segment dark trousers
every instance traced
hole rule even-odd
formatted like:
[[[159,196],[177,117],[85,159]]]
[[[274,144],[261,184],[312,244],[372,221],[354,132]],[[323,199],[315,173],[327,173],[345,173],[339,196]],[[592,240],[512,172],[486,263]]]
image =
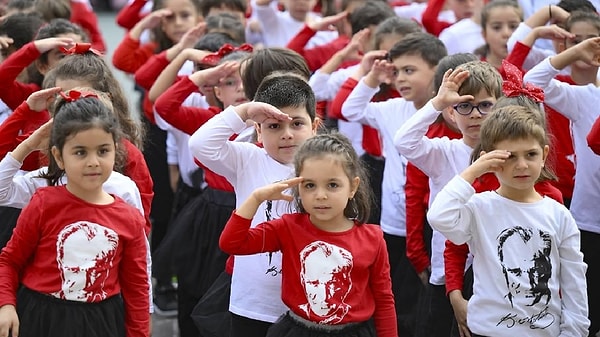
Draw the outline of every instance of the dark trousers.
[[[587,265],[587,270],[586,274],[588,302],[589,318],[591,322],[589,333],[590,337],[595,336],[600,330],[600,290],[597,285],[600,284],[600,248],[600,234],[581,230],[581,250],[584,255],[584,261]]]
[[[367,223],[374,224],[380,224],[381,208],[382,186],[383,174],[385,162],[385,158],[377,158],[365,153],[360,158],[365,166],[370,188],[373,192],[374,200],[373,204],[370,210],[370,215]]]
[[[147,119],[142,118],[147,132],[143,153],[149,170],[153,180],[153,188],[154,194],[150,216],[152,223],[152,227],[150,240],[151,250],[154,251],[159,245],[166,233],[171,216],[172,206],[174,195],[170,185],[169,174],[166,155],[166,132],[154,124],[150,123]],[[156,279],[159,284],[170,284],[173,272],[168,264],[154,263],[152,267],[152,276]]]
[[[234,314],[232,314],[231,321],[231,333],[230,337],[265,337],[269,328],[272,324],[272,323],[256,320]]]
[[[415,332],[416,310],[422,288],[421,283],[414,269],[410,263],[406,255],[406,237],[392,235],[384,233],[384,238],[386,242],[389,257],[390,269],[390,275],[392,283],[392,289],[394,296],[398,328],[399,335],[405,337],[413,337]]]
[[[420,296],[417,314],[417,321],[416,336],[421,337],[446,337],[450,336],[454,317],[450,302],[445,292],[445,285],[438,285],[428,284],[425,288],[422,296]]]

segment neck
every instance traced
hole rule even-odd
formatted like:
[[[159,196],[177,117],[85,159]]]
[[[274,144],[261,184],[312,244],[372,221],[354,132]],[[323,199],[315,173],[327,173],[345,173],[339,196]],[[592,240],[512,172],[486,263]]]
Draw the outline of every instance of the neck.
[[[76,197],[88,203],[98,205],[106,205],[114,202],[114,198],[108,193],[101,189],[94,191],[82,191],[75,188],[71,186],[67,182],[66,189]]]
[[[491,53],[488,53],[488,55],[486,55],[486,61],[497,69],[499,69],[500,68],[502,63],[502,59]]]
[[[496,191],[500,196],[504,197],[513,201],[524,203],[533,203],[538,201],[542,199],[542,196],[535,190],[533,186],[529,189],[524,190],[520,190],[509,188],[505,186],[501,185]]]
[[[598,68],[593,69],[581,70],[576,70],[572,69],[571,74],[570,76],[577,85],[581,85],[594,84],[597,86],[599,86],[598,80],[597,76]]]

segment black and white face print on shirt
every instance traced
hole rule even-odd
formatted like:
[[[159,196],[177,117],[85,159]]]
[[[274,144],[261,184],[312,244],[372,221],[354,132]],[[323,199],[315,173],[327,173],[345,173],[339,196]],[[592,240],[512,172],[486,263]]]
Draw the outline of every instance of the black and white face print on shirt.
[[[550,257],[551,249],[551,238],[548,233],[519,226],[515,226],[502,231],[498,237],[498,253],[508,292],[505,296],[513,308],[517,303],[531,306],[543,301],[548,304],[551,298],[551,293],[548,287],[548,282],[552,273],[552,266]]]

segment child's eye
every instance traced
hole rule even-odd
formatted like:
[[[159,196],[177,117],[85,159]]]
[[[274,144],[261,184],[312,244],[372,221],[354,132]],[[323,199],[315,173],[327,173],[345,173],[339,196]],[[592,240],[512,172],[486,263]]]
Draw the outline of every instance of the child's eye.
[[[335,189],[336,188],[339,186],[337,183],[331,182],[333,183],[330,183],[328,184],[329,188]]]
[[[410,74],[414,73],[415,70],[411,68],[408,68],[404,69],[404,71],[406,74]]]
[[[81,150],[78,150],[74,152],[74,155],[77,156],[81,156],[85,155],[85,151]]]
[[[529,158],[534,158],[539,154],[536,152],[530,152],[527,154]]]
[[[312,183],[306,183],[305,185],[304,183],[304,188],[306,189],[310,189],[314,187],[314,184]]]
[[[268,127],[268,129],[277,129],[281,126],[278,124],[270,124],[266,127]]]
[[[304,122],[300,121],[295,121],[294,123],[293,121],[293,126],[296,127],[300,127],[304,125]]]

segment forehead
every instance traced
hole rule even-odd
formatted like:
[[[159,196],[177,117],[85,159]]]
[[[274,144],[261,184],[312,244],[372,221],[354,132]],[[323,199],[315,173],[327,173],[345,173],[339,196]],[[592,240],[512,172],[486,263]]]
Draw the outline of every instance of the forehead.
[[[499,6],[501,7],[496,7],[489,10],[488,15],[488,21],[502,21],[515,20],[520,21],[520,16],[517,9],[512,6]]]
[[[310,120],[311,118],[305,106],[302,106],[298,107],[286,107],[280,108],[278,109],[287,114],[293,119],[305,119]]]
[[[397,57],[392,60],[392,62],[396,68],[402,68],[410,66],[417,68],[429,69],[433,69],[434,67],[429,65],[423,58],[420,54],[405,54]]]
[[[196,8],[192,2],[193,1],[187,0],[165,0],[164,3],[164,8],[167,8],[175,11],[182,10],[196,10]]]
[[[81,130],[71,135],[65,139],[65,147],[81,147],[94,148],[106,144],[114,144],[113,135],[100,127],[95,126],[88,129]]]
[[[525,138],[507,139],[500,141],[496,144],[495,148],[500,149],[506,150],[511,152],[528,151],[534,149],[539,149],[542,147],[539,143],[535,138],[531,137],[527,137]]]
[[[599,35],[600,32],[598,26],[591,23],[587,21],[580,21],[576,22],[571,25],[570,32],[576,35],[582,36],[586,36],[591,35],[595,36]]]
[[[347,178],[342,161],[341,155],[332,153],[325,154],[306,158],[302,164],[300,175],[307,179],[314,180],[321,180],[340,179],[340,177]]]
[[[485,88],[481,88],[474,96],[473,94],[474,100],[472,101],[477,102],[485,100],[488,101],[496,102],[496,97],[492,94],[488,93]]]
[[[86,81],[77,79],[72,79],[56,78],[54,86],[59,87],[64,91],[67,91],[77,87],[89,87],[93,88],[94,86],[90,83]]]

